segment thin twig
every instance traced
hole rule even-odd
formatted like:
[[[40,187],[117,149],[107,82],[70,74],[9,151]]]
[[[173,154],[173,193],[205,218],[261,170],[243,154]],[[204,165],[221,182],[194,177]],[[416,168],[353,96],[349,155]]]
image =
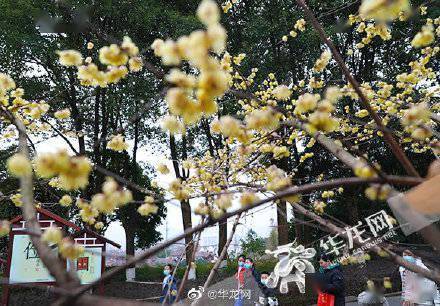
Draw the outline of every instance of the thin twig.
[[[297,4],[302,8],[308,20],[309,20],[321,39],[330,49],[337,63],[345,76],[356,92],[363,106],[368,112],[375,122],[378,127],[384,132],[384,138],[390,147],[393,153],[405,169],[409,175],[420,176],[415,168],[393,136],[386,130],[381,118],[372,108],[367,98],[361,90],[360,85],[350,72],[343,59],[333,42],[328,38],[319,22],[316,18],[313,13],[308,7],[304,0],[296,0]]]

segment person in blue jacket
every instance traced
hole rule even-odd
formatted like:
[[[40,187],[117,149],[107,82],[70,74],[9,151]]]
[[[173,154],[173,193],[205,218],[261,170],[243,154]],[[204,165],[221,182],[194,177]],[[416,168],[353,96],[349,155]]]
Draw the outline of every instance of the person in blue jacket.
[[[345,291],[344,276],[339,262],[332,262],[332,258],[326,254],[322,254],[320,257],[319,264],[320,266],[319,271],[315,275],[315,279],[318,289],[322,292],[334,295],[335,299],[334,306],[345,306]]]
[[[165,302],[166,305],[171,305],[175,301],[177,294],[177,280],[174,275],[173,277],[174,267],[170,264],[168,264],[164,266],[164,270],[163,271],[164,277],[162,285],[162,291],[160,301],[161,303]]]

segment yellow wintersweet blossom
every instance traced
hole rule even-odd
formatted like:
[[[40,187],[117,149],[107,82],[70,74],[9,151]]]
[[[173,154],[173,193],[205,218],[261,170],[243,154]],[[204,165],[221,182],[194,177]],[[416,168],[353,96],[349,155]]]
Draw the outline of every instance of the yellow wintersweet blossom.
[[[16,85],[14,81],[9,75],[2,73],[0,73],[0,97],[6,94],[6,92],[16,87]]]
[[[232,206],[232,202],[233,196],[230,194],[222,194],[214,200],[214,204],[220,209],[225,211]]]
[[[62,206],[66,207],[70,206],[73,202],[72,198],[68,195],[63,195],[61,199],[60,198],[59,202]]]
[[[232,79],[230,73],[232,60],[238,66],[245,55],[240,54],[232,59],[227,52],[220,62],[213,54],[221,55],[225,50],[227,34],[224,28],[219,24],[220,16],[220,11],[214,0],[205,0],[200,3],[197,11],[197,15],[207,29],[194,31],[190,35],[180,37],[177,41],[156,39],[151,46],[156,56],[160,56],[164,65],[173,66],[180,65],[181,61],[186,61],[199,72],[189,76],[177,69],[173,69],[166,77],[167,81],[176,86],[168,90],[166,100],[171,114],[182,118],[185,125],[190,125],[195,123],[205,116],[211,115],[217,112],[216,98],[221,97],[229,87]]]
[[[135,57],[138,56],[139,52],[139,48],[134,44],[130,37],[126,36],[124,36],[123,39],[123,41],[121,45],[121,49],[125,52],[131,57]]]
[[[70,109],[66,108],[55,112],[54,115],[54,117],[60,120],[70,118],[71,114]]]
[[[59,57],[59,61],[61,65],[66,66],[78,66],[82,64],[83,59],[81,53],[75,50],[65,50],[63,51],[56,51]]]
[[[128,59],[128,55],[116,44],[111,44],[110,46],[106,46],[102,47],[99,51],[99,59],[102,64],[116,66],[124,65],[127,63]]]
[[[363,118],[368,116],[369,114],[368,110],[364,109],[359,110],[358,112],[356,112],[355,116],[360,117],[358,118]]]
[[[161,123],[162,130],[169,131],[171,135],[180,134],[184,133],[185,131],[185,127],[183,123],[181,122],[177,116],[166,116],[162,118]]]
[[[310,133],[314,133],[317,131],[327,132],[327,133],[335,131],[339,126],[339,121],[334,118],[327,112],[321,111],[318,110],[309,115],[308,119],[309,123],[308,125],[307,123],[307,128]]]
[[[359,8],[359,13],[362,18],[367,19],[374,19],[380,21],[390,21],[398,18],[400,13],[403,12],[405,13],[410,11],[411,8],[409,0],[363,0],[361,5]]]
[[[166,100],[168,104],[171,114],[178,116],[182,116],[185,123],[189,124],[194,122],[199,115],[196,115],[198,107],[197,103],[193,99],[189,98],[185,91],[180,88],[171,88],[167,93]]]
[[[136,210],[143,216],[147,216],[151,214],[156,214],[158,210],[158,206],[154,204],[154,198],[150,196],[146,196],[144,200],[144,204],[143,204]]]
[[[331,198],[335,196],[335,195],[334,191],[330,190],[330,191],[325,190],[327,191],[323,191],[321,195],[322,198]]]
[[[212,0],[203,0],[200,4],[197,10],[197,16],[200,20],[203,23],[207,26],[209,26],[218,23],[220,19],[220,12],[218,7],[216,3]]]
[[[166,167],[168,166],[162,163],[160,163],[157,167],[157,171],[158,171],[162,174],[166,175],[166,174],[170,173],[170,171],[168,167]]]
[[[332,103],[336,103],[342,96],[342,93],[340,88],[336,86],[329,86],[331,87],[327,87],[325,93],[325,99],[330,102]]]
[[[412,124],[420,124],[425,123],[430,119],[431,113],[426,103],[419,103],[419,104],[413,105],[407,110],[404,111],[404,114],[401,120],[401,123],[406,126],[408,126]]]
[[[241,195],[240,200],[240,204],[244,207],[248,206],[255,203],[259,200],[259,198],[255,193],[251,192],[245,192]]]
[[[190,191],[188,187],[183,184],[181,179],[177,178],[170,182],[168,189],[173,195],[177,200],[182,200],[187,199],[190,195]]]
[[[292,93],[290,89],[285,85],[279,85],[272,90],[272,94],[274,95],[276,99],[281,100],[285,100],[289,99]]]
[[[117,67],[115,66],[111,66],[104,74],[106,84],[107,83],[116,83],[120,81],[121,79],[126,77],[128,73],[128,70],[126,66],[121,66]]]
[[[291,181],[290,179],[283,170],[278,168],[274,165],[271,165],[267,170],[267,182],[266,186],[267,190],[276,191],[281,190],[291,185]]]
[[[308,93],[305,93],[299,97],[296,103],[295,112],[296,113],[301,114],[315,109],[317,105],[318,99],[319,101],[319,96]]]
[[[90,63],[91,64],[79,66],[78,69],[77,76],[81,83],[81,85],[88,86],[98,86],[103,87],[107,86],[106,74],[102,71],[100,71],[96,64]]]
[[[199,203],[194,210],[194,213],[198,215],[205,215],[205,216],[210,214],[210,208],[209,206],[204,204],[205,203]]]
[[[99,214],[99,210],[89,204],[85,203],[85,202],[79,205],[77,201],[77,206],[81,208],[79,212],[79,214],[83,222],[85,222],[89,224],[94,224]]]
[[[354,172],[356,176],[363,178],[371,178],[377,176],[377,174],[375,170],[370,166],[362,162],[359,162],[354,168]]]
[[[424,26],[423,25],[422,31],[421,31],[415,35],[415,36],[411,42],[411,44],[414,48],[418,48],[427,46],[433,43],[435,38],[434,29],[433,25],[432,24],[428,24]]]
[[[81,256],[84,252],[84,247],[74,243],[74,242],[71,238],[67,237],[65,237],[59,242],[58,246],[58,250],[61,256],[66,259],[70,259],[72,260],[77,258]]]
[[[215,24],[207,28],[207,35],[211,45],[212,50],[218,55],[222,55],[220,54],[225,51],[226,47],[227,32],[226,31],[220,24]]]
[[[123,151],[128,149],[128,144],[124,141],[124,137],[122,135],[118,134],[117,135],[113,135],[109,142],[107,144],[107,148],[112,150],[115,151],[119,151],[117,152]]]
[[[88,42],[87,45],[87,49],[90,50],[94,48],[94,44],[92,42]]]
[[[166,75],[165,79],[170,83],[182,88],[192,88],[196,86],[196,79],[193,75],[189,75],[176,68],[174,68],[170,70],[169,74]]]
[[[41,237],[41,240],[47,243],[56,244],[60,243],[63,238],[63,235],[60,229],[56,227],[50,227],[46,229],[45,229]]]
[[[306,21],[302,18],[298,20],[297,20],[294,26],[295,29],[301,31],[301,32],[305,31],[305,29]]]
[[[134,72],[138,72],[142,70],[143,66],[143,62],[141,58],[139,57],[131,57],[129,61],[129,67],[130,71]]]
[[[220,131],[225,137],[239,137],[243,132],[243,126],[242,126],[240,121],[236,119],[231,116],[227,115],[228,116],[222,116],[219,121]]]
[[[120,188],[113,178],[107,177],[102,187],[102,193],[100,193],[93,195],[90,204],[94,208],[100,212],[108,214],[113,212],[116,209],[132,201],[132,194],[130,190]]]
[[[11,196],[10,195],[10,199],[16,207],[21,207],[23,204],[22,199],[22,195],[20,193],[16,193],[18,194],[15,194]]]
[[[16,153],[18,154],[15,154],[7,160],[7,168],[10,173],[14,176],[17,177],[21,177],[28,176],[32,174],[32,167],[31,163],[27,157],[20,153]]]
[[[327,50],[325,50],[321,55],[319,59],[316,61],[313,69],[317,72],[319,72],[323,71],[328,64],[331,58],[331,52]]]
[[[365,195],[371,200],[379,200],[383,201],[387,199],[388,199],[392,189],[388,184],[382,185],[374,184],[365,189]]]
[[[9,221],[7,220],[1,220],[0,223],[0,237],[1,237],[5,236],[9,234],[11,225]]]
[[[153,42],[152,47],[154,50],[155,54],[162,57],[162,63],[165,65],[170,66],[175,65],[179,65],[181,61],[181,55],[178,44],[173,41],[169,39],[164,42],[160,40],[155,40],[155,42]]]
[[[274,110],[269,108],[264,110],[255,110],[248,114],[245,119],[246,127],[250,129],[261,130],[263,129],[268,130],[274,130],[278,128],[279,124],[279,116]]]
[[[432,132],[427,128],[423,127],[416,127],[411,133],[411,137],[417,140],[425,140],[430,137],[432,136]]]
[[[28,106],[32,109],[29,110],[29,115],[34,119],[39,119],[45,114],[46,114],[50,107],[47,103],[44,103],[44,101],[40,101],[39,103],[32,103]]]
[[[323,214],[325,209],[327,205],[327,204],[322,201],[315,201],[313,205],[313,208],[317,214]]]
[[[46,153],[38,155],[35,159],[34,164],[35,164],[34,168],[38,176],[45,178],[50,178],[57,176],[59,180],[59,187],[66,190],[71,190],[83,188],[88,184],[88,178],[91,171],[91,164],[87,157],[79,156],[71,157],[63,150],[56,153]]]
[[[96,222],[94,225],[95,229],[100,230],[104,227],[104,223],[102,222]]]

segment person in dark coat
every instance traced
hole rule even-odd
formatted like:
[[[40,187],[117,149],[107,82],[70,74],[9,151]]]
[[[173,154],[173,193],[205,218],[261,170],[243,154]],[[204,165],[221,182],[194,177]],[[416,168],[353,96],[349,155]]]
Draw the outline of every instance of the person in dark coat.
[[[267,285],[270,274],[266,271],[262,271],[259,275],[260,278],[258,282],[258,285],[260,289],[264,296],[264,297],[260,298],[259,303],[266,306],[278,305],[277,299],[276,296],[276,289],[274,288],[269,288]]]
[[[319,265],[320,265],[319,272],[316,273],[315,278],[317,289],[322,292],[334,295],[335,299],[334,306],[345,306],[345,291],[344,276],[341,268],[339,262],[333,262],[330,256],[324,254],[320,256]]]

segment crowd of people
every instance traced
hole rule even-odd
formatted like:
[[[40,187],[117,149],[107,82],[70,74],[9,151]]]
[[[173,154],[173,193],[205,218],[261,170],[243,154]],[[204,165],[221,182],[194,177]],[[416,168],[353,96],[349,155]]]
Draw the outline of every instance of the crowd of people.
[[[313,286],[318,295],[317,306],[345,306],[345,286],[344,275],[338,261],[323,253],[319,258],[319,269],[313,276]],[[237,271],[234,276],[237,283],[237,287],[238,291],[251,290],[258,292],[253,305],[273,306],[278,305],[277,292],[275,288],[270,288],[268,284],[270,273],[266,271],[258,271],[252,258],[241,255],[237,259]],[[439,292],[435,283],[403,267],[399,267],[399,271],[402,283],[402,306],[425,305],[440,305],[440,297]],[[367,284],[367,288],[358,297],[358,305],[389,305],[387,299],[383,296],[384,292],[383,287],[371,280]],[[162,285],[162,295],[160,302],[166,304],[171,304],[175,301],[177,293],[177,279],[174,275],[174,267],[169,264],[164,267],[164,277]],[[420,267],[427,269],[420,258],[408,249],[403,252],[403,258],[407,261]],[[240,294],[235,298],[234,306],[241,306],[245,305],[245,297]],[[260,290],[255,290],[257,286]]]
[[[241,255],[237,257],[238,263],[238,269],[235,278],[237,279],[238,289],[243,290],[246,288],[252,288],[252,284],[255,283],[257,284],[260,290],[261,294],[258,298],[256,305],[268,305],[273,306],[278,305],[275,289],[268,287],[269,272],[265,271],[258,271],[255,266],[253,259],[245,256],[246,255]],[[244,299],[240,294],[235,301],[235,306],[239,306],[243,305]]]

